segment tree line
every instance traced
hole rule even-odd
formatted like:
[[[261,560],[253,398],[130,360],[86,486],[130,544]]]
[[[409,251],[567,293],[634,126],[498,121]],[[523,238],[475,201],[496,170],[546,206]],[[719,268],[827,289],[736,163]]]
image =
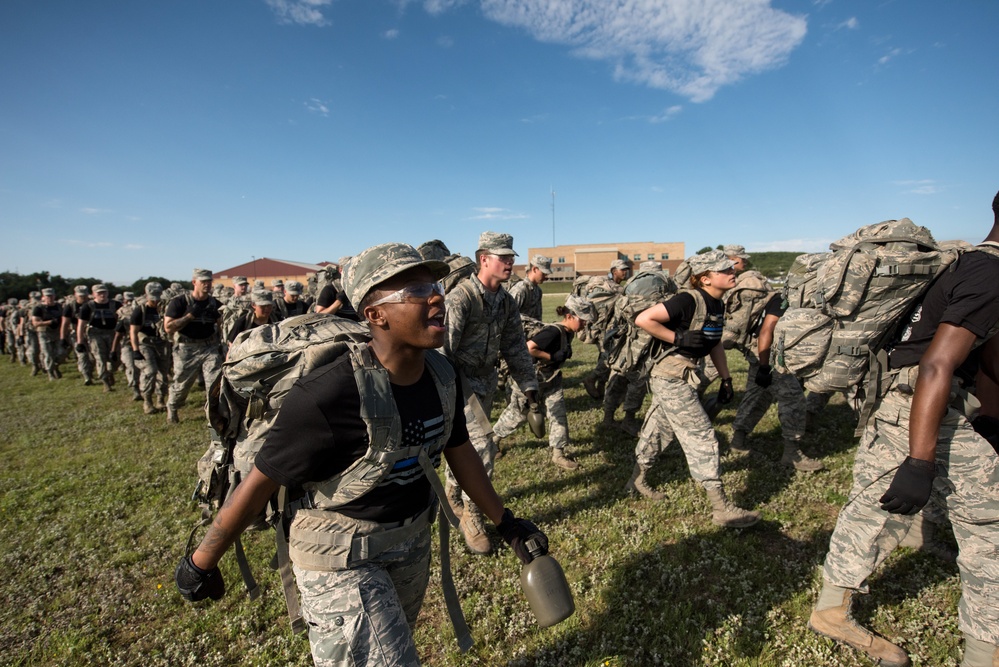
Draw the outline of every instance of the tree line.
[[[112,296],[119,293],[132,292],[137,296],[143,293],[146,282],[158,282],[166,288],[173,282],[178,282],[188,289],[192,287],[190,281],[180,281],[154,276],[141,278],[130,284],[120,285],[94,277],[65,277],[44,271],[24,275],[12,272],[0,272],[0,301],[5,302],[8,298],[27,299],[30,292],[50,288],[55,290],[57,297],[61,297],[71,293],[76,285],[85,285],[89,288],[95,284],[102,283],[107,286]]]

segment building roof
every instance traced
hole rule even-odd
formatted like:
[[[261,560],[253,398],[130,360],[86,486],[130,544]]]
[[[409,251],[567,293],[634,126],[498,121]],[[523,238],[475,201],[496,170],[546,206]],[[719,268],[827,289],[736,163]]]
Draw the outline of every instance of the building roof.
[[[249,277],[293,275],[299,275],[322,270],[323,265],[262,257],[243,264],[212,273],[214,278],[221,278],[242,275]]]

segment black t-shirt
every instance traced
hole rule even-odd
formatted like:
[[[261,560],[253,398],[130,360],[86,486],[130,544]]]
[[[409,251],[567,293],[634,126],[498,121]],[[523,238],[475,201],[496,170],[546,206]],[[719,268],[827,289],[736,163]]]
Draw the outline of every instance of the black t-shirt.
[[[155,337],[159,335],[156,326],[161,318],[160,314],[157,307],[147,303],[134,309],[130,317],[129,324],[140,327],[139,332],[148,336]]]
[[[264,325],[258,324],[255,320],[255,314],[253,309],[242,314],[233,325],[227,337],[227,342],[232,343],[239,334],[245,331]],[[267,324],[273,323],[280,320],[273,311],[268,320]]]
[[[62,308],[59,304],[55,303],[50,305],[40,304],[35,306],[32,310],[32,316],[38,318],[42,321],[52,320],[47,328],[51,330],[57,330],[61,327]]]
[[[705,345],[695,350],[679,349],[678,354],[693,359],[699,359],[707,356],[710,352],[721,339],[724,327],[725,306],[721,300],[713,297],[703,290],[698,289],[705,302],[707,314],[704,324],[701,329],[705,335],[706,341]],[[669,316],[669,321],[665,323],[666,327],[673,331],[688,330],[695,316],[696,310],[696,304],[695,297],[687,292],[680,292],[663,302]]]
[[[180,330],[180,334],[189,338],[199,340],[204,340],[214,336],[216,329],[216,324],[220,317],[220,310],[222,303],[210,295],[208,298],[200,301],[193,299],[192,313],[196,316]],[[188,313],[188,295],[180,295],[172,299],[167,306],[165,313],[166,317],[177,319]]]
[[[779,318],[786,312],[788,306],[784,304],[783,296],[779,293],[775,293],[764,307],[764,316],[772,315]]]
[[[305,314],[309,311],[309,304],[300,298],[295,303],[289,303],[282,298],[275,299],[275,304],[272,311],[278,318],[283,319]]]
[[[325,286],[317,299],[317,306],[320,308],[326,308],[333,304],[337,299],[338,290],[332,283]],[[359,321],[359,316],[345,294],[342,294],[342,304],[335,315],[356,321]]]
[[[68,319],[72,325],[76,325],[80,308],[88,302],[79,303],[77,302],[74,300],[65,306],[62,313],[63,317]]]
[[[360,399],[349,354],[345,354],[299,380],[286,396],[273,426],[255,460],[256,467],[273,480],[292,489],[299,489],[305,483],[323,481],[344,470],[367,451],[367,432],[360,414]],[[413,516],[427,508],[432,497],[432,489],[417,460],[413,458],[400,461],[382,483],[360,498],[341,507],[337,511],[354,518],[384,522],[400,521]],[[443,430],[443,413],[430,371],[426,369],[420,380],[411,386],[391,386],[402,421],[404,446],[424,444],[436,438]],[[460,383],[456,380],[456,398],[452,431],[446,447],[459,446],[468,440]],[[436,451],[430,454],[436,465],[442,452]]]
[[[113,331],[117,323],[117,312],[121,307],[120,303],[110,299],[107,303],[100,304],[95,301],[89,301],[81,306],[78,315],[78,319],[88,322],[91,328],[108,331]]]
[[[567,356],[565,357],[570,359],[572,350],[571,345],[574,333],[558,325],[547,325],[530,339],[542,351],[551,355],[562,349],[563,331]],[[551,362],[538,359],[533,359],[536,363],[548,366],[554,366]]]
[[[929,346],[940,323],[946,323],[966,329],[980,339],[984,337],[999,318],[999,258],[984,252],[970,252],[962,255],[952,270],[946,270],[932,285],[921,302],[912,312],[889,356],[890,367],[897,368],[916,365]],[[977,373],[979,356],[977,348],[958,369],[957,375],[972,382]]]

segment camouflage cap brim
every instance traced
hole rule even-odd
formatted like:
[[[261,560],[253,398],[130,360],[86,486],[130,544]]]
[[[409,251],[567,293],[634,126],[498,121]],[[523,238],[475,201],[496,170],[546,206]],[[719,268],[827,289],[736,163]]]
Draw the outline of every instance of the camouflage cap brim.
[[[359,308],[364,299],[371,290],[392,277],[409,270],[420,267],[428,269],[437,281],[451,272],[447,263],[437,260],[425,260],[417,250],[408,244],[398,243],[387,243],[368,248],[352,258],[345,268],[343,279],[343,286],[348,298],[355,308]]]

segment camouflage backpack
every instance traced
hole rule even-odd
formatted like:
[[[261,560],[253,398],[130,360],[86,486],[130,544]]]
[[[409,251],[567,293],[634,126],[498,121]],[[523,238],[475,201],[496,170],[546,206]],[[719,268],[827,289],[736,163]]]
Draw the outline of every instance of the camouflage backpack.
[[[252,468],[256,456],[269,433],[288,392],[301,377],[345,354],[350,354],[361,402],[361,416],[368,430],[368,452],[340,474],[317,484],[306,485],[307,502],[294,513],[313,527],[323,522],[324,513],[360,497],[375,487],[401,458],[417,458],[438,494],[445,493],[423,447],[401,449],[401,425],[386,371],[375,361],[368,348],[369,333],[366,326],[346,319],[317,314],[306,314],[243,332],[236,337],[221,372],[209,392],[207,411],[209,422],[221,440],[212,444],[198,463],[199,480],[194,496],[202,508],[202,520],[191,534],[187,549],[190,554],[196,529],[211,521],[211,517]],[[312,529],[297,528],[299,521],[289,524],[292,506],[287,502],[287,490],[283,486],[251,528],[274,527],[277,544],[277,560],[293,632],[303,632],[307,627],[301,616],[290,561],[313,564],[332,557],[311,541]],[[438,352],[428,351],[426,360],[442,398],[448,432],[451,423],[448,411],[456,403],[453,367]],[[234,550],[250,598],[260,595],[238,538]],[[458,604],[447,603],[461,643],[470,642]],[[442,509],[446,517],[440,523],[457,525],[457,520]],[[445,598],[453,587],[453,581],[445,582]],[[378,540],[371,538],[372,549]]]
[[[677,267],[673,275],[673,278],[679,289],[686,289],[691,287],[690,280],[692,273],[691,267],[685,259]]]
[[[449,266],[450,270],[449,274],[442,279],[445,289],[445,294],[449,293],[458,285],[475,273],[477,269],[476,264],[471,258],[458,254],[452,254],[444,260]]]
[[[810,307],[818,305],[815,301],[818,274],[825,261],[832,255],[828,252],[798,255],[792,263],[785,278],[785,282],[782,290],[783,306],[794,308]]]
[[[662,349],[658,340],[634,323],[638,314],[664,301],[678,290],[675,282],[663,271],[640,271],[626,285],[623,293],[615,303],[614,323],[605,338],[605,348],[608,352],[608,364],[612,370],[621,373],[639,372],[645,376],[659,358],[658,354]]]
[[[252,303],[249,294],[230,298],[220,309],[221,316],[220,321],[220,333],[222,341],[227,341],[231,332],[238,322],[248,313],[253,312]]]
[[[314,278],[310,278],[309,283],[309,289],[314,291],[316,298],[327,285],[333,284],[335,290],[339,292],[342,288],[341,278],[342,276],[340,269],[334,265],[328,265],[315,273]]]
[[[861,383],[870,370],[877,354],[889,341],[903,317],[930,286],[934,279],[959,256],[958,249],[941,249],[928,230],[904,218],[866,226],[830,245],[831,254],[820,263],[814,279],[813,307],[790,307],[779,320],[774,335],[775,365],[799,377],[807,389],[818,392],[845,391]]]
[[[738,348],[742,350],[749,349],[763,319],[765,306],[776,292],[765,277],[756,270],[747,270],[737,277],[735,287],[725,294],[725,325],[722,340],[725,349]]]

